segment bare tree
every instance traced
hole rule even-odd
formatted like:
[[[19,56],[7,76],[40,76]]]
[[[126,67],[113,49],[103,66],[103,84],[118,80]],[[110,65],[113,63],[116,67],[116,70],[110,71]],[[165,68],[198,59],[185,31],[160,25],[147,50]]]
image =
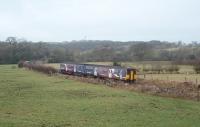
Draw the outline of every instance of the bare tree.
[[[9,42],[7,43],[12,44],[17,43],[17,38],[15,37],[7,37],[6,42]]]

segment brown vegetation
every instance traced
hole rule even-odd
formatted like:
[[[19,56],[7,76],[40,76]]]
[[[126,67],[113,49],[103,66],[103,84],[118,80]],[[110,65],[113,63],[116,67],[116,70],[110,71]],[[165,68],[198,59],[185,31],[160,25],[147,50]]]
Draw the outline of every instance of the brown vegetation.
[[[28,70],[33,70],[47,74],[51,75],[59,72],[58,71],[58,70],[53,67],[49,66],[47,66],[40,64],[33,64],[29,62],[25,62],[27,61],[23,62],[23,61],[18,63],[18,67],[22,68],[23,67],[30,69]]]
[[[155,95],[163,96],[174,97],[183,98],[187,99],[198,100],[198,86],[190,82],[171,82],[167,81],[153,80],[138,80],[136,84],[132,86],[131,87],[130,85],[131,89],[142,92],[149,93]]]

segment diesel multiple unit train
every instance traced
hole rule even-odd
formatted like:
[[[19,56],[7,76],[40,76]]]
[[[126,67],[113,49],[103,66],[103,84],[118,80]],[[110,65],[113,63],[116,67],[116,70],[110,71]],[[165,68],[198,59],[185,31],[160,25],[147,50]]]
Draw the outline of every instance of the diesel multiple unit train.
[[[85,64],[81,64],[67,63],[64,63],[60,64],[60,73],[64,74],[80,76],[89,76],[99,78],[101,78],[106,79],[104,78],[110,79],[114,79],[129,82],[134,82],[136,79],[136,69],[132,68],[128,68],[119,66],[109,66],[103,65]]]

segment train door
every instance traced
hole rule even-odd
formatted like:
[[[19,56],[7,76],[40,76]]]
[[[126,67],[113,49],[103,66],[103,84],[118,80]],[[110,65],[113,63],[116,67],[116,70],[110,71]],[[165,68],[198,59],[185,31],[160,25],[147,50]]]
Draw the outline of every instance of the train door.
[[[74,65],[74,73],[76,73],[76,66],[78,65]]]
[[[94,67],[94,76],[97,77],[98,75],[97,70],[99,69],[96,67]]]
[[[135,80],[135,73],[134,69],[127,69],[127,80],[132,82],[133,81]]]
[[[129,81],[130,81],[131,75],[131,70],[129,69],[127,69],[127,73],[126,80]]]
[[[133,73],[133,81],[136,81],[137,76],[136,75],[136,70],[134,68]]]

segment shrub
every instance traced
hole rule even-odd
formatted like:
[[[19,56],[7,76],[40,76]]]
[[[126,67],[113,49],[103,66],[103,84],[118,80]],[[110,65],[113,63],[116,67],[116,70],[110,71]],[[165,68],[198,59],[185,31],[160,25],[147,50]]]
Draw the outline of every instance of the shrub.
[[[19,61],[18,64],[18,68],[22,68],[24,63],[24,61]]]
[[[197,64],[193,66],[194,69],[197,74],[200,74],[200,64]]]
[[[34,64],[30,62],[24,62],[23,65],[23,67],[27,68],[31,70],[33,70],[47,74],[54,74],[58,72],[58,70],[52,67],[43,65],[41,64]]]
[[[144,67],[143,70],[143,72],[150,72],[152,70],[149,68]]]
[[[166,67],[165,71],[166,69],[166,72],[173,73],[178,73],[180,68],[176,65],[171,65],[167,67]]]
[[[121,63],[117,62],[113,62],[113,66],[121,66]]]
[[[163,70],[162,66],[158,64],[159,65],[153,65],[151,70],[152,72],[160,74]]]

